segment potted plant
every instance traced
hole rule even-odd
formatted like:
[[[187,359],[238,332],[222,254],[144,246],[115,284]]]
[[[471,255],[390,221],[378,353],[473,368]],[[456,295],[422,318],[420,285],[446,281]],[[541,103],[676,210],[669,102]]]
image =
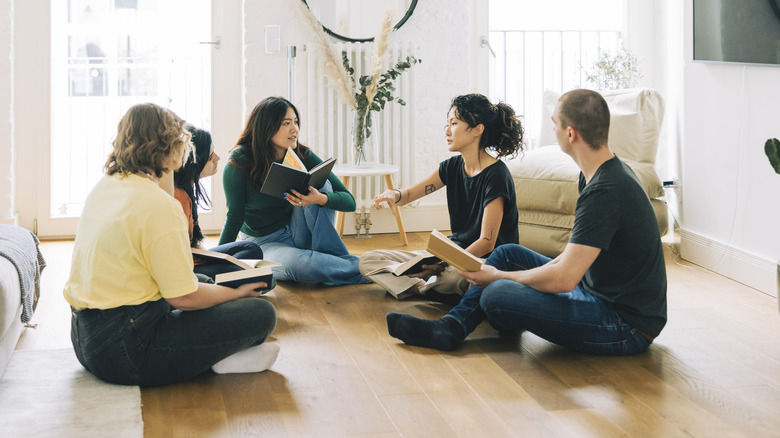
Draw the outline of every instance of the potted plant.
[[[363,75],[355,81],[354,77],[355,69],[351,66],[346,52],[342,52],[342,60],[344,68],[350,76],[354,93],[354,98],[353,145],[355,152],[354,164],[359,165],[366,163],[371,163],[376,159],[375,152],[371,151],[372,147],[370,137],[372,133],[372,112],[377,113],[383,109],[388,101],[395,101],[401,105],[406,105],[405,101],[392,95],[395,90],[393,81],[414,64],[422,61],[414,56],[407,56],[405,60],[400,60],[384,72],[378,71],[372,75]]]
[[[621,45],[614,54],[609,51],[600,51],[599,56],[585,72],[586,76],[586,81],[597,90],[615,90],[635,87],[642,76],[638,69],[638,59]]]
[[[771,165],[777,174],[780,174],[780,141],[775,138],[771,138],[766,141],[765,146],[765,153],[767,156]],[[777,266],[777,274],[778,288],[777,292],[778,296],[778,308],[780,311],[780,261],[778,261]]]

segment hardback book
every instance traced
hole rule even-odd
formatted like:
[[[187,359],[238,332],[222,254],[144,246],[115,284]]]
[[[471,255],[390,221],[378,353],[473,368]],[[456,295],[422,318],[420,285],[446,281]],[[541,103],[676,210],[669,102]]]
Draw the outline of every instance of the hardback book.
[[[284,199],[284,194],[289,192],[293,189],[300,193],[308,194],[308,187],[311,186],[320,189],[325,183],[330,174],[332,169],[336,162],[336,158],[329,158],[311,169],[312,170],[301,169],[289,165],[273,162],[259,192],[272,196]]]
[[[466,251],[437,230],[433,229],[429,238],[427,247],[427,251],[460,270],[467,271],[478,271],[483,263],[482,260]]]
[[[233,288],[237,287],[245,283],[254,282],[266,282],[268,286],[260,290],[269,291],[274,288],[276,283],[272,271],[273,266],[281,266],[281,264],[276,262],[259,259],[239,259],[227,254],[207,250],[198,248],[191,248],[193,257],[209,261],[213,263],[230,263],[242,268],[242,271],[237,271],[219,274],[215,275],[215,283],[225,286]]]
[[[268,286],[254,290],[259,291],[267,292],[273,289],[276,285],[271,266],[265,266],[231,272],[222,273],[215,275],[215,284],[232,288],[236,288],[246,283],[265,282]]]
[[[423,271],[422,265],[433,265],[442,262],[441,259],[426,251],[420,251],[414,258],[402,263],[395,263],[375,270],[367,273],[366,275],[374,275],[379,273],[388,272],[396,276],[415,274]]]

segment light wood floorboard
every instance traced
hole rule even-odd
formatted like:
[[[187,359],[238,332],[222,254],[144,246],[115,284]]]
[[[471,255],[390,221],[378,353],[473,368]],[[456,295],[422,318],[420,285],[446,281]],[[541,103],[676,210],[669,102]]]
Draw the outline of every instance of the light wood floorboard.
[[[404,436],[519,437],[780,437],[780,319],[775,298],[675,258],[667,235],[665,248],[668,279],[669,322],[648,353],[622,358],[583,355],[558,347],[529,333],[500,334],[484,323],[456,351],[446,353],[407,346],[386,334],[385,313],[392,311],[438,319],[450,306],[417,298],[397,301],[374,284],[330,287],[282,283],[267,297],[278,309],[278,325],[270,341],[281,345],[280,357],[270,371],[257,374],[217,376],[209,372],[191,381],[166,387],[142,389],[144,429],[147,437],[301,437],[346,436],[397,437]],[[72,241],[46,241],[41,246],[48,265],[42,277],[42,299],[32,322],[37,327],[24,330],[16,349],[70,348],[70,314],[61,292],[69,271]],[[353,255],[375,248],[419,249],[425,246],[427,233],[409,233],[409,247],[401,247],[399,235],[375,235],[369,238],[344,237]]]

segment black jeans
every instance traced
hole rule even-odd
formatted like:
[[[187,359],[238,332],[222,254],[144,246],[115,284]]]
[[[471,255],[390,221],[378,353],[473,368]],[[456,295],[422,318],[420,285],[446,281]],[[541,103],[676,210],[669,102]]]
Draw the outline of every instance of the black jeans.
[[[72,310],[71,338],[76,355],[80,363],[97,377],[110,383],[147,386],[163,385],[188,380],[204,372],[217,362],[237,352],[262,343],[274,329],[276,322],[276,311],[272,304],[264,298],[241,298],[205,309],[193,311],[177,311],[164,299],[133,306],[124,306],[106,310],[94,309]]]

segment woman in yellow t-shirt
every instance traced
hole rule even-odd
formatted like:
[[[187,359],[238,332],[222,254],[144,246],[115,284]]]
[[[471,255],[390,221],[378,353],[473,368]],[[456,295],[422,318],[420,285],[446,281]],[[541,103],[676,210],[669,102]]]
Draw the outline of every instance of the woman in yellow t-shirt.
[[[63,294],[72,307],[71,338],[77,358],[84,367],[100,379],[113,383],[148,386],[168,384],[190,379],[210,369],[216,372],[256,372],[269,368],[278,356],[278,345],[263,343],[276,326],[275,308],[254,289],[266,287],[264,283],[246,284],[236,289],[198,282],[194,273],[187,226],[181,207],[173,197],[171,173],[179,167],[191,148],[190,135],[183,120],[170,111],[154,104],[146,103],[132,106],[120,121],[112,152],[105,166],[106,173],[87,197],[75,238],[70,275]]]

